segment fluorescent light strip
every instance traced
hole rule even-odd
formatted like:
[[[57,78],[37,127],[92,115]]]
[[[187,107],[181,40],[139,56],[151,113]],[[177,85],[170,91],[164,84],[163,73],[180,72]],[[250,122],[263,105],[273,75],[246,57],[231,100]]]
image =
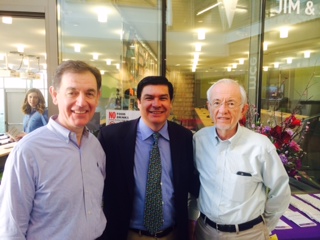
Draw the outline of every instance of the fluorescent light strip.
[[[201,14],[214,8],[215,7],[216,7],[220,4],[222,3],[220,2],[218,3],[217,3],[209,7],[204,9],[201,11],[200,11],[196,14],[197,16]]]

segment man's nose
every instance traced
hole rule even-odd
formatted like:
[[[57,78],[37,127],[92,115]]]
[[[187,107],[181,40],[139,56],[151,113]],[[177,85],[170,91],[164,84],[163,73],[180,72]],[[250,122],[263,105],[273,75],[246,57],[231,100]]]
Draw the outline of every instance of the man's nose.
[[[159,106],[160,104],[160,100],[158,98],[154,98],[152,102],[152,105],[155,106]]]
[[[77,98],[77,105],[82,106],[83,106],[86,101],[86,97],[84,93],[79,93],[79,94]]]

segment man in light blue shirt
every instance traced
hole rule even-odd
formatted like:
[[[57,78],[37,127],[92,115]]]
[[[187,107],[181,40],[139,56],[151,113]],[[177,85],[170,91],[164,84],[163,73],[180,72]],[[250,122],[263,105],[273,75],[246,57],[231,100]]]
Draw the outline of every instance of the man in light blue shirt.
[[[105,154],[98,140],[87,130],[86,125],[93,116],[100,97],[101,77],[99,70],[81,61],[68,61],[61,64],[58,68],[50,91],[54,104],[58,105],[59,114],[51,117],[47,125],[37,129],[21,139],[10,154],[6,162],[2,181],[0,187],[0,239],[31,240],[41,240],[48,239],[52,240],[73,239],[93,240],[101,235],[106,225],[106,219],[102,210],[102,197],[105,174]]]
[[[288,176],[274,146],[267,137],[239,125],[239,121],[247,110],[246,91],[236,81],[229,79],[222,79],[210,87],[207,93],[209,112],[215,126],[201,129],[193,136],[193,143],[196,167],[199,172],[201,187],[198,201],[200,214],[195,232],[196,240],[226,239],[249,240],[264,240],[269,239],[269,234],[275,227],[279,219],[288,207],[291,198]]]

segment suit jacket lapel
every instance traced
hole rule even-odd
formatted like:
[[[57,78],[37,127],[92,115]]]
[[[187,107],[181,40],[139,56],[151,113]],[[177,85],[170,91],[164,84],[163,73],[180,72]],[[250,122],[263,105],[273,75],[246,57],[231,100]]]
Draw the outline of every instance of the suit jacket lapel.
[[[120,148],[120,157],[119,161],[121,161],[122,168],[124,172],[123,176],[127,178],[128,188],[131,194],[133,194],[134,184],[134,173],[133,175],[135,148],[136,136],[137,126],[138,120],[135,120],[131,122],[129,128],[122,129],[123,139],[122,137],[123,142],[119,144],[123,147]]]
[[[176,132],[174,125],[169,121],[168,122],[168,131],[170,139],[170,147],[172,164],[173,172],[173,177],[174,181],[173,183],[175,188],[180,185],[178,184],[179,178],[179,171],[180,167],[179,166],[181,158],[180,154],[181,150],[180,149],[181,147],[178,140],[179,137],[177,133]]]

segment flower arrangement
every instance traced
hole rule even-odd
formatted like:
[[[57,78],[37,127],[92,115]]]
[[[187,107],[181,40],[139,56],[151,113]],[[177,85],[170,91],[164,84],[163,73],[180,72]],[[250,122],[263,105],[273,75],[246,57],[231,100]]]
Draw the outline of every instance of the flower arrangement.
[[[309,125],[308,121],[305,125],[302,125],[302,121],[296,118],[296,111],[292,111],[290,115],[283,120],[282,115],[281,116],[281,122],[277,125],[275,121],[268,119],[268,126],[263,126],[258,119],[257,123],[255,120],[258,114],[255,106],[251,105],[247,113],[247,116],[243,118],[239,123],[249,128],[268,137],[275,146],[281,160],[289,176],[299,178],[298,173],[301,168],[302,164],[302,159],[306,154],[300,146],[304,138],[304,136],[309,129]]]

